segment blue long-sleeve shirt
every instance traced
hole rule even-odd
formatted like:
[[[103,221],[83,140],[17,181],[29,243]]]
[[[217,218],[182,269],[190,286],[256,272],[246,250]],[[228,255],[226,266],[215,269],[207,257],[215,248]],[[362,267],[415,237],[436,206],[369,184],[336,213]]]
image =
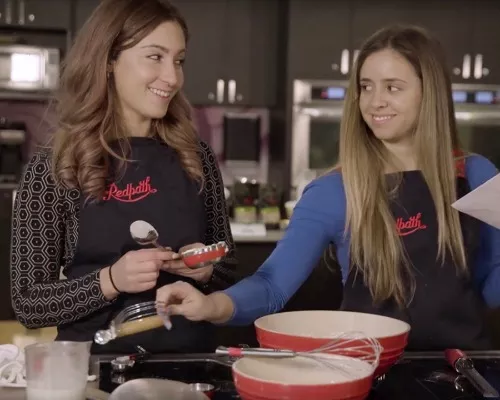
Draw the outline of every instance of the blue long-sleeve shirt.
[[[341,173],[331,173],[315,180],[307,186],[295,208],[289,225],[283,237],[277,244],[276,248],[256,273],[224,291],[234,301],[234,313],[228,324],[239,325],[249,324],[259,317],[280,311],[305,281],[317,264],[323,252],[329,243],[334,243],[337,249],[337,257],[342,271],[343,281],[347,278],[349,267],[349,235],[344,235],[346,207],[346,199]],[[480,247],[471,269],[475,285],[482,295],[487,305],[492,308],[500,306],[500,230],[481,222],[480,233]],[[497,169],[490,161],[480,155],[472,155],[466,158],[466,177],[471,190],[476,188],[497,174]]]

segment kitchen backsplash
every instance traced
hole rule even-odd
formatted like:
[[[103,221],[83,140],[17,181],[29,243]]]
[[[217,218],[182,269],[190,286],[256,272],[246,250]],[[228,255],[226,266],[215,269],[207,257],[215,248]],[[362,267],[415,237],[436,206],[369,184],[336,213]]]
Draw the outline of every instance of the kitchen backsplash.
[[[37,147],[46,145],[50,139],[50,134],[53,130],[53,118],[54,114],[51,111],[49,104],[41,102],[11,101],[0,101],[0,116],[12,121],[24,122],[27,130],[27,138],[24,155],[28,159]]]
[[[265,108],[245,108],[239,109],[232,107],[202,107],[194,109],[194,118],[200,137],[211,145],[219,162],[224,182],[229,185],[236,176],[250,176],[263,182],[267,181],[268,160],[269,114],[269,110]],[[226,112],[258,115],[261,119],[262,128],[261,133],[261,160],[257,166],[246,163],[226,163],[223,157],[223,117]],[[0,103],[0,116],[15,121],[25,122],[27,130],[27,142],[25,148],[25,156],[27,160],[36,148],[47,144],[54,129],[54,114],[49,105],[41,102],[4,101]]]
[[[233,179],[240,176],[244,176],[258,180],[263,183],[267,182],[269,159],[269,110],[265,108],[242,108],[242,109],[223,107],[204,107],[195,109],[195,119],[199,134],[202,138],[210,144],[218,159],[224,182],[227,185],[232,184]],[[231,162],[227,162],[223,158],[223,122],[224,114],[229,112],[256,115],[260,116],[261,120],[261,137],[260,160],[257,166],[250,163],[241,162],[239,163]]]

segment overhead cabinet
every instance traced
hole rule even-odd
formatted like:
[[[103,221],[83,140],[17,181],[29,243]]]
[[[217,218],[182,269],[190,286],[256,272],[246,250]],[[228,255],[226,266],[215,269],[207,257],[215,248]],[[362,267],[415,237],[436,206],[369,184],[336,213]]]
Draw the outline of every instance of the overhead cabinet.
[[[277,55],[278,50],[277,33],[277,26],[279,18],[279,0],[256,1],[248,0],[177,0],[172,2],[177,5],[187,21],[190,32],[190,37],[185,68],[185,91],[190,101],[196,105],[224,105],[269,106],[274,105],[276,97]]]
[[[363,43],[368,37],[383,27],[393,24],[412,24],[426,28],[439,39],[444,49],[452,78],[454,83],[500,83],[500,60],[497,43],[500,36],[500,2],[481,0],[472,2],[465,0],[456,0],[448,2],[438,2],[427,0],[416,2],[409,0],[385,0],[371,1],[361,0],[328,2],[320,0],[291,0],[289,15],[289,55],[290,73],[293,78],[320,79],[347,79]]]
[[[71,28],[71,20],[72,0],[0,0],[0,26],[25,27],[48,29],[67,30]]]

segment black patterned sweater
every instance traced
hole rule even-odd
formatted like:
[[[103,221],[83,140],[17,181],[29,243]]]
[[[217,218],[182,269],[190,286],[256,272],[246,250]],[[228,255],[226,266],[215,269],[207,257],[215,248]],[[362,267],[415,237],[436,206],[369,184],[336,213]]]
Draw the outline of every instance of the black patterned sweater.
[[[52,177],[50,153],[39,150],[31,159],[24,172],[15,201],[12,225],[11,254],[11,294],[13,307],[18,321],[28,328],[37,328],[71,323],[89,315],[113,303],[105,299],[101,290],[98,269],[79,277],[60,280],[61,267],[64,275],[71,268],[79,240],[79,215],[81,208],[81,191],[77,189],[67,189],[55,184]],[[205,245],[225,241],[231,250],[226,258],[214,266],[214,273],[206,291],[222,290],[236,281],[234,246],[226,206],[223,183],[215,156],[207,144],[200,142],[204,178],[203,197],[206,224],[205,237]]]

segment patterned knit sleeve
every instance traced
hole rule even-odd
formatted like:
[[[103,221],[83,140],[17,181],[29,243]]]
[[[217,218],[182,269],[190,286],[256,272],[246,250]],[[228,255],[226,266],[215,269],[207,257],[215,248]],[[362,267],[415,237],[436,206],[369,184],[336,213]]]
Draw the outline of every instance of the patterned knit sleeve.
[[[24,171],[16,196],[12,224],[11,247],[11,293],[13,309],[19,322],[28,328],[36,328],[59,325],[77,320],[86,316],[108,304],[101,291],[98,270],[74,280],[60,280],[60,271],[65,262],[64,256],[67,214],[70,207],[66,197],[69,191],[56,186],[52,177],[49,153],[39,152],[34,155]]]
[[[239,280],[236,270],[237,263],[235,254],[236,250],[233,238],[231,231],[229,217],[227,209],[222,178],[215,155],[210,147],[205,143],[201,141],[201,149],[204,178],[204,192],[207,227],[205,238],[205,244],[212,244],[223,241],[228,245],[229,251],[225,258],[219,263],[215,264],[212,278],[208,286],[209,291],[222,290],[230,286]]]

